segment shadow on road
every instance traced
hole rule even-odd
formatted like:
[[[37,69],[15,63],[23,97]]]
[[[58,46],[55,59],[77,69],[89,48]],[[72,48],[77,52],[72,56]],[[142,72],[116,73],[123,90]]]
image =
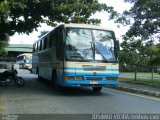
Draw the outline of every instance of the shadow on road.
[[[59,96],[95,96],[104,95],[103,91],[99,93],[94,92],[91,87],[62,87],[58,90],[54,89],[54,88],[51,82],[46,80],[41,80],[41,81],[37,79],[38,82],[46,87],[48,87],[49,90],[50,88],[50,92],[55,92],[53,93]]]
[[[38,80],[37,76],[36,76],[32,74],[28,74],[24,76],[20,75],[25,81],[25,86],[21,87],[17,87],[14,83],[9,84],[11,85],[5,86],[0,86],[0,89],[6,92],[7,93],[17,94],[21,94],[34,95],[34,94],[39,95],[46,95],[63,96],[105,96],[103,95],[107,96],[111,94],[104,93],[103,90],[99,93],[95,93],[92,89],[91,87],[61,87],[61,89],[59,91],[55,90],[50,81],[44,80]]]
[[[9,94],[9,93],[14,94],[20,94],[33,95],[39,95],[48,96],[46,95],[53,96],[51,95],[56,96],[108,96],[112,95],[108,93],[103,90],[99,93],[94,92],[92,89],[92,87],[62,87],[60,91],[55,90],[51,82],[52,81],[43,80],[39,80],[37,76],[37,75],[32,74],[28,71],[24,70],[22,70],[18,72],[20,74],[17,74],[25,80],[25,86],[21,87],[18,87],[13,83],[7,86],[0,86],[0,89]]]

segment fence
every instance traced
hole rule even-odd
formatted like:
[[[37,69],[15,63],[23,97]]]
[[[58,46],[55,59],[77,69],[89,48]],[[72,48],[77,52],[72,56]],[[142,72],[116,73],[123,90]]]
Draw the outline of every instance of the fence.
[[[141,72],[151,72],[160,73],[160,66],[153,66],[155,67],[147,66],[137,66],[137,67],[129,65],[125,66],[124,65],[120,65],[120,72],[136,72],[134,71]]]

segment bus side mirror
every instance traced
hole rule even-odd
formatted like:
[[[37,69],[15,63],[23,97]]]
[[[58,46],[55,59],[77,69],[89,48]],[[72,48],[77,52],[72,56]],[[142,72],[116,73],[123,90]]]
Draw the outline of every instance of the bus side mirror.
[[[26,60],[24,60],[24,63],[26,63]]]

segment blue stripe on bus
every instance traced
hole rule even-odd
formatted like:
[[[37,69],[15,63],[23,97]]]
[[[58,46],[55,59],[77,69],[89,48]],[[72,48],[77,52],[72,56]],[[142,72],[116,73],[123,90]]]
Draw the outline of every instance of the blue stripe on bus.
[[[68,67],[64,67],[64,70],[93,70],[93,68],[80,68]],[[107,68],[104,70],[108,70],[117,71],[120,69],[116,68]],[[97,70],[102,70],[104,68],[94,68]]]
[[[77,75],[82,76],[86,76],[90,75],[95,76],[94,73],[90,73],[78,72],[65,72],[63,73],[67,76],[76,76],[74,75],[79,76]],[[117,74],[113,73],[96,73],[96,75],[107,76],[118,77],[119,76],[118,72]]]
[[[73,86],[84,85],[93,86],[93,84],[90,84],[90,81],[86,80],[74,81],[76,80],[71,80],[67,81],[64,81],[63,85],[64,84],[66,86]],[[102,80],[104,81],[98,81],[98,84],[95,85],[99,86],[98,85],[100,86],[111,85],[118,85],[119,82],[115,81],[106,81]]]

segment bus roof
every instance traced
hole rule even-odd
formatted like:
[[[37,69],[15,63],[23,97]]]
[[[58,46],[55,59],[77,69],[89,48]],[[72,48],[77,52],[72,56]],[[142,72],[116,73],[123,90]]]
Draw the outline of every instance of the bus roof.
[[[25,56],[32,56],[32,53],[24,53],[17,56],[18,57],[27,55]]]
[[[80,28],[87,28],[96,29],[105,30],[114,31],[111,29],[107,28],[96,25],[86,24],[77,24],[72,23],[68,24],[64,24],[64,27],[68,27],[77,28],[77,27]]]

